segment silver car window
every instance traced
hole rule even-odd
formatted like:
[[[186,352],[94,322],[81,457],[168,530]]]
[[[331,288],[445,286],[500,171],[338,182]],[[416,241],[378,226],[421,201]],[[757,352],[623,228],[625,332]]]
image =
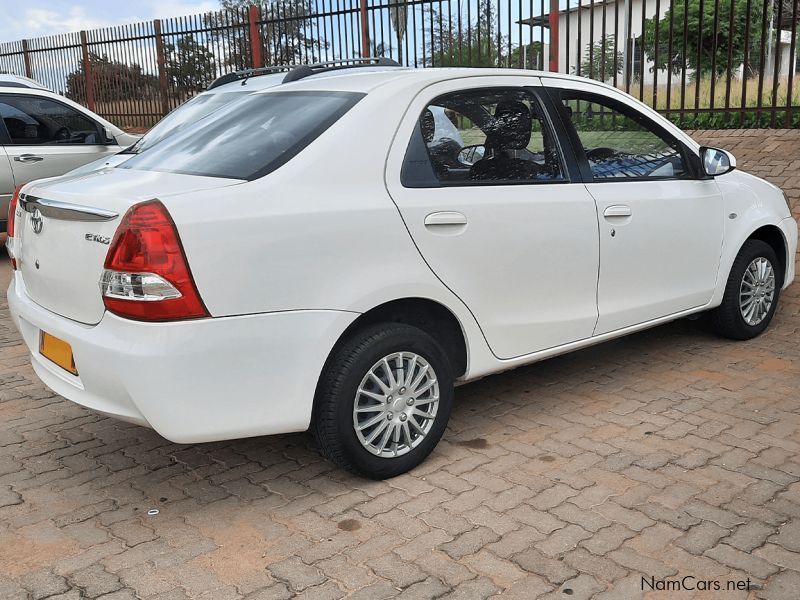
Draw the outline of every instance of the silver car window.
[[[9,136],[11,145],[51,145],[74,144],[102,144],[103,140],[97,124],[86,116],[65,104],[43,97],[7,94],[0,96],[0,117],[2,118]]]

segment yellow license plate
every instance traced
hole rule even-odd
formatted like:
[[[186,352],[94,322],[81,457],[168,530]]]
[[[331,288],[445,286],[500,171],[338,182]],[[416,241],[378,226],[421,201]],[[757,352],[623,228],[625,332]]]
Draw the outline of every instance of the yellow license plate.
[[[77,376],[78,372],[76,368],[71,347],[68,343],[44,331],[40,331],[40,339],[39,348],[40,354],[70,373]]]

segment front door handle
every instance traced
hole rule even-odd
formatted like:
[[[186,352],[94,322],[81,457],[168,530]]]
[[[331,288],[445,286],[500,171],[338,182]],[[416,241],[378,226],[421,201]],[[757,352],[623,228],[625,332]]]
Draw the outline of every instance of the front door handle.
[[[632,214],[631,208],[626,205],[613,205],[606,208],[604,212],[604,217],[608,218],[619,217],[630,217]]]
[[[30,154],[23,154],[14,157],[14,161],[24,163],[33,163],[43,161],[44,157],[36,155]]]
[[[427,215],[424,221],[425,226],[438,226],[467,225],[467,219],[465,215],[459,212],[453,211],[443,211],[439,212],[435,212]]]

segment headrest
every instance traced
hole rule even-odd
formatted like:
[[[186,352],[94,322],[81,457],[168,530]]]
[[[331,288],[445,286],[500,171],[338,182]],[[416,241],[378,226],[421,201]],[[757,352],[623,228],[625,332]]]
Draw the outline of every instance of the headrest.
[[[434,139],[436,125],[434,116],[432,112],[429,108],[425,108],[420,118],[420,125],[423,137],[426,144],[431,143]]]
[[[532,117],[529,108],[523,102],[515,100],[503,100],[496,105],[493,122],[491,126],[492,131],[487,140],[488,144],[500,150],[525,148],[529,143],[531,135]]]

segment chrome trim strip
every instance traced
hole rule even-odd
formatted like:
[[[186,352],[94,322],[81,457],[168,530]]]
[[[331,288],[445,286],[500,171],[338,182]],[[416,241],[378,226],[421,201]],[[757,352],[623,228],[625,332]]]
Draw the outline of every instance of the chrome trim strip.
[[[19,204],[22,209],[29,213],[36,209],[44,216],[63,220],[74,221],[87,221],[91,222],[108,221],[118,217],[118,213],[98,208],[51,200],[21,194],[19,198]]]

